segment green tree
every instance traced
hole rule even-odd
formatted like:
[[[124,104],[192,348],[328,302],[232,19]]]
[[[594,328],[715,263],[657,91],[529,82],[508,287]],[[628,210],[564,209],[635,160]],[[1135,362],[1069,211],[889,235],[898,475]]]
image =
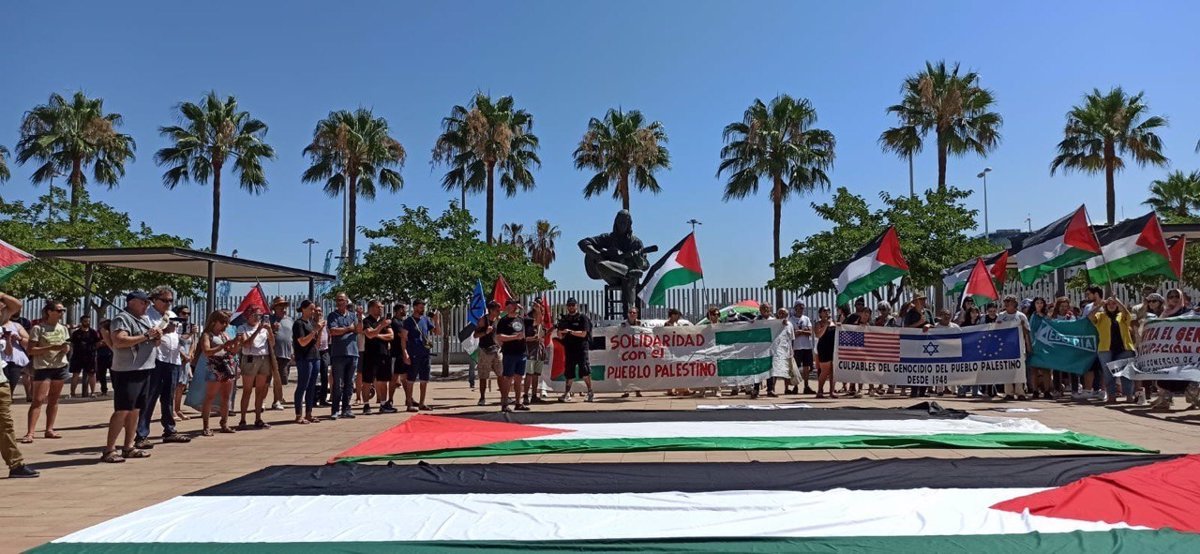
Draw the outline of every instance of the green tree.
[[[403,180],[399,172],[406,160],[406,151],[398,141],[389,135],[389,126],[384,118],[374,116],[370,110],[359,108],[353,112],[345,111],[331,112],[328,117],[318,122],[314,131],[312,142],[303,150],[312,163],[302,176],[303,182],[324,182],[324,191],[332,198],[347,192],[349,207],[347,216],[349,232],[346,256],[350,266],[357,260],[356,240],[358,232],[357,223],[357,197],[372,200],[376,197],[377,186],[394,193],[403,187]]]
[[[539,141],[533,133],[533,118],[526,110],[516,108],[512,96],[504,96],[494,100],[488,95],[481,92],[475,94],[468,106],[455,105],[442,123],[443,129],[433,148],[433,162],[450,167],[442,181],[445,190],[461,190],[463,195],[462,203],[465,207],[466,192],[486,192],[486,241],[491,244],[494,239],[495,176],[499,173],[501,186],[509,197],[515,196],[518,190],[531,190],[535,185],[532,169],[541,165],[537,152]]]
[[[1097,89],[1086,95],[1080,105],[1075,106],[1068,112],[1063,139],[1057,146],[1058,154],[1053,160],[1050,167],[1051,176],[1061,168],[1064,172],[1079,171],[1087,174],[1104,173],[1106,185],[1106,212],[1108,225],[1114,224],[1116,211],[1115,174],[1125,167],[1125,154],[1141,166],[1151,165],[1166,166],[1169,160],[1162,154],[1163,143],[1155,131],[1168,125],[1164,117],[1148,115],[1149,107],[1143,100],[1144,92],[1131,96],[1126,94],[1121,87],[1115,87],[1106,94]]]
[[[887,108],[887,112],[899,118],[899,126],[886,131],[879,137],[884,150],[909,158],[922,150],[924,137],[931,132],[935,135],[938,166],[938,188],[946,188],[947,157],[952,154],[958,156],[972,152],[984,156],[1000,142],[999,130],[1003,122],[1002,117],[994,111],[995,99],[991,91],[980,86],[978,74],[970,71],[960,74],[959,63],[949,67],[944,60],[936,63],[927,62],[924,70],[906,78],[902,86],[902,98],[900,103]]]
[[[723,200],[739,199],[757,193],[761,179],[770,184],[770,200],[773,206],[773,265],[778,279],[778,266],[781,257],[780,248],[782,206],[792,194],[806,194],[818,189],[827,189],[830,183],[826,171],[832,167],[835,156],[835,137],[830,131],[813,127],[817,120],[817,112],[807,99],[794,99],[786,94],[775,97],[768,105],[756,98],[745,112],[742,120],[726,126],[723,133],[725,144],[721,151],[721,161],[717,175],[728,174]],[[782,304],[782,289],[776,293],[776,304]]]
[[[33,183],[47,183],[60,176],[66,176],[71,189],[72,202],[68,211],[72,220],[77,216],[78,206],[87,183],[86,168],[90,166],[93,181],[111,188],[116,186],[125,173],[125,162],[133,160],[136,146],[131,136],[116,131],[123,121],[120,114],[103,112],[103,99],[87,97],[82,91],[76,91],[69,101],[57,93],[51,94],[47,103],[35,107],[25,114],[21,126],[20,139],[16,146],[16,162],[23,165],[31,160],[40,164],[31,177]]]
[[[7,164],[6,156],[10,153],[5,146],[0,145],[0,182],[5,182],[11,178],[11,174]]]
[[[777,277],[769,283],[771,287],[815,293],[833,290],[833,268],[846,260],[889,225],[895,225],[903,253],[911,271],[902,284],[921,288],[940,285],[942,270],[993,250],[994,246],[982,238],[968,239],[966,233],[975,227],[978,211],[966,208],[965,201],[972,193],[949,186],[944,190],[926,190],[923,197],[879,195],[884,206],[873,210],[865,199],[840,186],[829,203],[811,205],[817,216],[829,222],[829,229],[794,242],[791,254],[780,261]]]
[[[1143,204],[1151,206],[1165,223],[1183,223],[1194,222],[1196,218],[1195,211],[1200,209],[1200,171],[1194,171],[1186,174],[1181,171],[1177,170],[1168,174],[1166,178],[1152,181],[1150,189],[1150,196]]]
[[[191,248],[190,239],[155,232],[144,223],[132,221],[128,214],[118,211],[104,203],[91,201],[86,190],[69,201],[66,190],[55,188],[32,203],[16,202],[0,202],[0,236],[18,248],[31,252],[43,249],[100,248],[172,246]],[[77,284],[86,282],[84,265],[64,261],[38,260],[17,272],[4,286],[6,292],[21,297],[67,301],[84,296],[84,290]],[[181,296],[196,295],[204,290],[204,280],[165,274],[95,265],[92,277],[92,290],[101,298],[112,300],[123,292],[134,289],[146,290],[164,284],[173,287]],[[65,211],[70,208],[71,200],[75,201],[77,216],[74,220],[58,220],[47,222],[45,215],[52,211]],[[66,279],[62,273],[72,277],[76,282]]]
[[[228,163],[232,161],[232,170],[239,178],[239,185],[243,190],[256,195],[266,190],[267,182],[262,165],[262,160],[275,158],[274,149],[264,142],[268,126],[240,108],[236,99],[229,95],[223,102],[214,91],[209,91],[199,104],[184,102],[177,107],[180,113],[178,125],[160,127],[159,133],[171,142],[170,146],[160,149],[155,156],[158,165],[168,167],[161,178],[167,189],[173,189],[181,182],[194,181],[201,185],[212,179],[213,201],[210,252],[218,253],[222,173]]]
[[[370,297],[396,299],[427,298],[430,306],[442,310],[467,303],[476,281],[490,282],[502,273],[514,293],[520,295],[553,289],[554,283],[543,278],[540,267],[531,262],[521,247],[501,242],[490,244],[480,240],[478,232],[473,229],[476,219],[453,202],[439,217],[433,217],[427,208],[403,206],[401,216],[382,222],[378,229],[364,229],[364,235],[373,240],[364,257],[364,263],[348,268],[334,293],[343,291],[356,298]],[[448,348],[450,336],[458,330],[456,322],[444,320],[443,349]],[[448,361],[443,357],[443,375],[449,375]]]
[[[536,221],[534,232],[527,244],[531,261],[546,270],[556,260],[555,242],[561,235],[559,228],[545,219]]]
[[[630,210],[630,179],[639,191],[657,194],[662,191],[655,176],[656,171],[670,168],[669,153],[665,145],[668,141],[663,125],[658,121],[646,122],[642,113],[636,109],[626,112],[620,109],[609,109],[602,119],[590,118],[587,128],[573,155],[576,168],[597,171],[584,188],[585,199],[607,191],[612,185],[614,198],[622,201],[622,209]]]

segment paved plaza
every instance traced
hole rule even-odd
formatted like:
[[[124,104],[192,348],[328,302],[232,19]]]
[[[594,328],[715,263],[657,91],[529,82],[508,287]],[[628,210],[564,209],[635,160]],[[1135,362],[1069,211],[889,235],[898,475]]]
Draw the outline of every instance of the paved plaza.
[[[265,413],[272,429],[243,431],[232,435],[198,436],[201,423],[193,410],[179,428],[196,438],[189,444],[156,444],[151,458],[118,464],[100,464],[99,455],[112,402],[109,398],[93,400],[64,400],[57,428],[64,437],[59,440],[42,439],[21,447],[29,464],[43,472],[39,479],[0,481],[0,526],[9,538],[0,551],[21,551],[125,513],[274,465],[289,464],[320,465],[339,452],[406,419],[409,414],[375,415],[303,426],[292,424],[292,408]],[[1048,402],[995,402],[934,397],[941,405],[984,415],[1004,416],[995,408],[1035,408],[1041,411],[1006,415],[1036,419],[1049,426],[1118,440],[1167,453],[1186,453],[1200,451],[1200,411],[1176,411],[1162,415],[1131,406],[1106,406]],[[1053,451],[932,449],[861,449],[845,450],[651,452],[624,454],[564,454],[439,460],[434,463],[597,462],[719,462],[875,459],[903,457],[1010,457],[1061,453]],[[778,399],[737,397],[678,399],[654,391],[641,398],[604,394],[591,404],[581,402],[535,405],[534,410],[694,410],[698,404],[760,404],[803,402],[814,407],[899,408],[915,404],[913,399],[899,397],[825,400],[787,396]],[[436,415],[482,411],[465,380],[437,381],[430,385]],[[19,394],[14,409],[18,434],[25,431],[25,404]],[[496,410],[497,395],[493,392],[487,410]]]

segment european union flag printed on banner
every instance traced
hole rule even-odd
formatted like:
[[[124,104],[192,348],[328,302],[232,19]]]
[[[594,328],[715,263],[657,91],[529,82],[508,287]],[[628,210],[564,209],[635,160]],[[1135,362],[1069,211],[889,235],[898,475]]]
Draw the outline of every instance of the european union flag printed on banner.
[[[1021,359],[1021,336],[1019,327],[1010,327],[979,331],[964,330],[958,333],[938,334],[908,334],[900,335],[900,363],[921,363],[926,362],[949,363]]]

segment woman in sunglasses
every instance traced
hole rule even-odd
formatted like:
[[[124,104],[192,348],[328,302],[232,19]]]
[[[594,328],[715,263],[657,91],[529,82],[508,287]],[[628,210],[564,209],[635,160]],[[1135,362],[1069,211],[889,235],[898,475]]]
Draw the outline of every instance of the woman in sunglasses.
[[[43,308],[40,322],[31,329],[28,352],[31,358],[33,372],[32,385],[32,401],[28,413],[28,423],[27,434],[19,441],[23,443],[33,443],[35,430],[43,405],[46,409],[46,424],[44,437],[48,439],[58,439],[62,437],[53,430],[58,410],[59,399],[65,380],[70,378],[68,355],[70,348],[68,328],[61,322],[65,309],[61,303],[50,302]]]

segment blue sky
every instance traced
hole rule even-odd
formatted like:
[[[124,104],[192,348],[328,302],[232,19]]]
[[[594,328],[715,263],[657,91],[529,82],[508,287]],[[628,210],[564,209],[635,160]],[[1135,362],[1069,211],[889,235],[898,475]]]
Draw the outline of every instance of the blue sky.
[[[663,194],[633,196],[634,229],[648,242],[667,247],[686,234],[690,217],[704,222],[697,236],[709,286],[755,286],[769,279],[771,212],[766,194],[727,204],[721,201],[723,183],[715,177],[723,125],[738,119],[751,100],[786,93],[810,99],[839,143],[832,182],[875,201],[880,191],[907,191],[906,162],[880,152],[875,139],[894,122],[883,110],[899,98],[899,84],[927,60],[948,59],[980,72],[983,84],[994,90],[1004,122],[1002,145],[985,160],[974,156],[950,159],[948,181],[959,186],[977,187],[976,173],[988,165],[991,229],[1044,225],[1084,201],[1095,220],[1104,218],[1103,176],[1048,174],[1066,110],[1092,87],[1145,90],[1153,112],[1170,118],[1162,134],[1173,169],[1200,169],[1193,147],[1200,136],[1198,49],[1192,35],[1200,9],[1193,3],[981,2],[527,2],[402,3],[216,2],[204,6],[182,3],[19,3],[8,6],[0,23],[0,143],[13,148],[22,113],[52,93],[82,89],[125,117],[125,128],[138,142],[138,157],[117,189],[92,193],[160,230],[208,244],[211,190],[193,183],[166,191],[152,153],[164,145],[156,127],[173,122],[172,106],[212,90],[237,96],[244,107],[266,122],[279,158],[266,166],[270,190],[257,198],[226,186],[221,251],[302,268],[307,262],[303,238],[317,238],[316,268],[328,248],[337,248],[341,223],[339,203],[298,178],[307,164],[301,154],[316,121],[332,110],[368,107],[387,119],[409,154],[403,192],[360,203],[359,222],[365,225],[396,216],[402,203],[441,209],[458,194],[440,190],[441,169],[430,169],[430,153],[442,117],[477,90],[511,96],[534,116],[543,162],[535,191],[497,201],[497,223],[549,219],[563,230],[558,260],[548,273],[563,288],[591,287],[574,242],[608,228],[619,203],[605,196],[584,201],[581,191],[589,176],[572,168],[571,155],[589,119],[614,106],[640,110],[665,124],[674,168],[659,176]],[[1118,215],[1139,216],[1148,184],[1167,170],[1131,168],[1117,177]],[[785,205],[783,247],[824,227],[808,207],[829,197],[821,192]],[[27,181],[33,167],[16,167],[1,192],[6,199],[30,199],[41,191]],[[916,162],[918,188],[936,183],[936,158],[929,148]],[[483,197],[467,201],[482,222]]]

